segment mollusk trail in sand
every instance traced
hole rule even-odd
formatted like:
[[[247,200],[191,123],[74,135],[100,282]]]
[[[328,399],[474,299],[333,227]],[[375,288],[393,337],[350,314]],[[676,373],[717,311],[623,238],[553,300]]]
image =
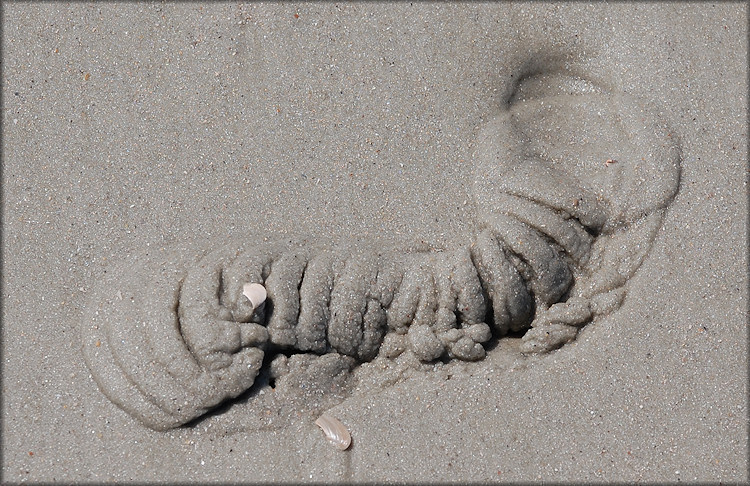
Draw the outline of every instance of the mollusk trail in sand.
[[[278,353],[340,354],[360,362],[411,352],[424,362],[440,358],[475,360],[485,357],[484,343],[512,332],[524,332],[522,351],[542,353],[573,339],[581,326],[618,308],[625,294],[625,285],[648,253],[665,210],[679,187],[679,148],[665,127],[630,97],[612,95],[582,80],[580,93],[550,76],[540,75],[521,81],[506,108],[483,127],[476,157],[474,190],[480,225],[464,246],[441,252],[408,252],[375,250],[362,246],[311,246],[290,242],[255,245],[250,241],[232,241],[213,251],[176,248],[140,255],[111,272],[86,309],[82,330],[84,356],[100,389],[116,404],[150,428],[163,430],[189,422],[252,386],[265,360]],[[123,299],[106,294],[117,288]]]

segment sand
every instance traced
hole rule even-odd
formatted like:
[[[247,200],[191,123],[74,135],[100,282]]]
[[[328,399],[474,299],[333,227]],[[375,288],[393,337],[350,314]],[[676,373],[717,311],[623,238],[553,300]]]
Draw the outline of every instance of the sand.
[[[747,481],[747,10],[745,4],[407,4],[21,4],[3,5],[3,481],[425,482],[430,481]],[[671,125],[681,148],[681,184],[644,263],[627,284],[628,294],[620,309],[587,325],[575,341],[550,354],[522,357],[514,339],[500,340],[481,362],[409,369],[363,365],[360,386],[325,405],[350,431],[353,445],[344,453],[331,446],[293,393],[267,400],[283,407],[260,410],[243,400],[189,426],[158,433],[145,427],[108,400],[95,383],[81,353],[81,329],[92,295],[115,289],[111,269],[140,252],[191,242],[211,248],[235,237],[260,242],[300,237],[310,242],[363,240],[398,248],[451,248],[464,243],[477,218],[472,186],[481,127],[499,112],[523,66],[574,65],[597,83],[643,100]]]

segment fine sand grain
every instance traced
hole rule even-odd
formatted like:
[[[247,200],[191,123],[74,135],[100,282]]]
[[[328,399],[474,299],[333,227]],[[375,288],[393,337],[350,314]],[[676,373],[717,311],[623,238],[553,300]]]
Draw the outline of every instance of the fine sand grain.
[[[204,481],[230,482],[545,481],[747,482],[747,297],[747,8],[744,3],[587,5],[576,3],[464,4],[442,3],[147,4],[7,3],[3,5],[3,191],[2,479],[7,482]],[[669,189],[676,179],[635,174],[642,182],[627,191],[603,177],[594,186],[627,196],[616,203],[628,217],[666,193],[664,217],[626,281],[627,294],[619,309],[595,317],[572,342],[549,354],[521,355],[518,335],[492,341],[483,360],[419,363],[412,351],[427,355],[428,337],[414,337],[414,349],[394,359],[353,360],[330,357],[313,363],[301,354],[278,360],[259,377],[267,384],[182,427],[153,431],[114,404],[100,389],[81,352],[100,302],[127,311],[131,291],[146,311],[156,313],[167,297],[139,290],[138,282],[168,274],[167,264],[148,266],[167,253],[190,267],[205,252],[238,241],[261,245],[295,240],[307,248],[368,245],[398,252],[446,251],[468,245],[477,227],[503,198],[475,179],[501,175],[506,184],[520,173],[481,172],[481,160],[509,148],[484,131],[510,103],[544,88],[519,86],[518,77],[532,72],[570,72],[613,94],[610,110],[619,111],[623,99],[638,98],[645,122],[652,115],[670,127],[667,144],[635,144],[652,155],[665,146],[679,147],[680,180],[677,195]],[[612,132],[594,123],[569,124],[539,115],[529,119],[541,148],[565,146],[606,147]],[[329,437],[352,437],[346,451],[333,446],[314,421],[324,412]],[[118,321],[138,328],[138,315],[116,315]],[[564,153],[563,162],[584,153],[576,148]],[[133,366],[145,363],[140,354],[131,354]]]

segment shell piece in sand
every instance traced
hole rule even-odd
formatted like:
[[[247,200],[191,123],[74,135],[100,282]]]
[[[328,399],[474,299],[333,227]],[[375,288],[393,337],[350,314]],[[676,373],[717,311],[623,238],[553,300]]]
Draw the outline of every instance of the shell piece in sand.
[[[248,283],[243,286],[243,294],[250,302],[253,308],[257,308],[264,303],[267,297],[267,292],[265,288],[262,284],[256,283]]]
[[[351,444],[351,437],[346,427],[337,419],[326,414],[322,414],[315,422],[323,431],[328,441],[338,449],[343,451],[349,448]]]

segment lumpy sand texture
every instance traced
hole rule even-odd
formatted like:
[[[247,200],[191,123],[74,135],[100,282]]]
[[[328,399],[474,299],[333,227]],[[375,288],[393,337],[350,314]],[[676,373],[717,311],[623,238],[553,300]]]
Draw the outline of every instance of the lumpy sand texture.
[[[571,72],[537,69],[523,73],[505,105],[481,127],[474,164],[473,192],[477,211],[475,232],[455,248],[423,252],[373,246],[366,241],[307,242],[303,240],[266,242],[252,236],[210,248],[183,246],[141,254],[112,268],[108,281],[91,298],[82,323],[83,353],[98,386],[112,401],[148,427],[161,430],[185,424],[249,390],[260,376],[292,385],[303,377],[321,380],[332,390],[360,363],[411,354],[420,361],[484,359],[487,344],[509,335],[522,336],[521,352],[548,352],[574,339],[581,327],[620,308],[628,283],[647,255],[666,209],[679,188],[680,146],[666,125],[635,97],[610,91]],[[251,302],[243,292],[248,284],[262,285],[268,296],[261,304]]]

